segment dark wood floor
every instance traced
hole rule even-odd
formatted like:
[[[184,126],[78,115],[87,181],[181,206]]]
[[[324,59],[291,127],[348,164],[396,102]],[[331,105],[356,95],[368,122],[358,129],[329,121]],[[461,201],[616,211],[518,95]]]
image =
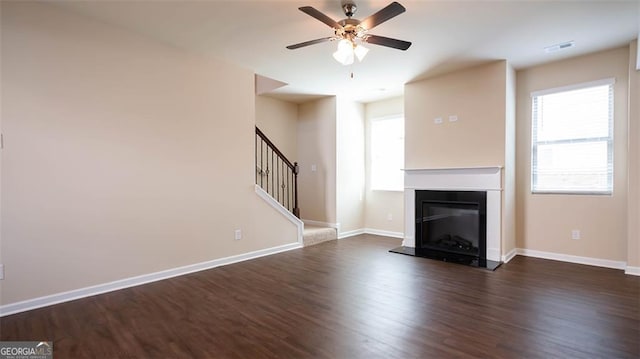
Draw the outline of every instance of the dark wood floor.
[[[54,358],[419,358],[640,358],[640,278],[625,275],[620,271],[531,258],[517,257],[494,272],[387,252],[400,244],[396,239],[364,235],[245,262],[1,318],[1,340],[54,340]]]

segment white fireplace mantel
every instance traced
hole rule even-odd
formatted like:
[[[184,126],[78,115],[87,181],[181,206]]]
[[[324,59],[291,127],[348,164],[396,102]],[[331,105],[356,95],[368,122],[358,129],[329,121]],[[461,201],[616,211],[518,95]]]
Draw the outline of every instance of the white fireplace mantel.
[[[501,173],[502,167],[496,166],[493,167],[444,168],[416,169],[405,169],[405,189],[458,190],[502,190]],[[427,186],[430,188],[423,188]]]
[[[415,190],[477,191],[487,191],[487,197],[487,259],[500,262],[501,256],[501,229],[502,211],[501,207],[502,179],[502,166],[488,167],[446,168],[404,169],[405,205],[405,235],[402,246],[415,247]]]

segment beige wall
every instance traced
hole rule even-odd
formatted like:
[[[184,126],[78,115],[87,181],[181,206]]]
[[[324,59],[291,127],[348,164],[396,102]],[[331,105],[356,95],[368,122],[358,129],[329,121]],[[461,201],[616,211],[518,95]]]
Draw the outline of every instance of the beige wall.
[[[337,97],[336,150],[336,205],[337,221],[340,225],[340,234],[362,229],[364,225],[364,205],[365,161],[364,122],[364,105],[343,98]]]
[[[298,147],[298,160],[300,171],[298,179],[299,183],[299,204],[301,217],[305,219],[333,224],[337,223],[336,208],[336,111],[337,101],[335,97],[328,97],[299,105],[298,112],[298,131],[297,135]],[[314,164],[317,171],[311,171]]]
[[[640,107],[639,103],[640,95],[640,70],[636,70],[638,51],[638,39],[630,44],[629,59],[629,125],[628,139],[629,143],[628,166],[629,176],[627,210],[628,208],[627,218],[628,224],[627,265],[633,267],[640,268]]]
[[[615,49],[530,68],[517,72],[517,221],[517,246],[526,249],[618,261],[627,261],[627,125],[628,73],[629,51],[628,47]],[[615,76],[614,141],[614,194],[609,196],[557,195],[531,195],[530,190],[531,102],[529,94],[533,91],[591,81]],[[578,240],[571,240],[571,232],[574,228],[580,230],[582,239]]]
[[[297,104],[265,96],[256,96],[255,104],[256,108],[256,125],[278,148],[292,163],[297,161],[297,128],[298,108]]]
[[[6,304],[297,241],[296,229],[254,194],[254,74],[225,63],[185,53],[127,32],[37,3],[2,2],[2,130],[6,144],[2,154],[2,262],[6,267],[6,278],[2,282],[0,303]],[[243,240],[234,241],[234,229],[243,229]]]
[[[403,192],[395,191],[380,191],[371,189],[370,173],[371,164],[370,147],[370,124],[373,119],[391,116],[400,114],[404,114],[404,98],[402,97],[388,99],[365,104],[366,130],[366,161],[367,165],[366,178],[366,193],[365,220],[365,228],[398,233],[404,233],[404,196]],[[387,218],[391,214],[391,221]]]
[[[406,168],[437,168],[495,166],[503,166],[505,161],[505,137],[506,61],[497,61],[492,63],[421,81],[407,84],[405,88],[405,160]],[[448,122],[449,115],[458,115],[458,122]],[[438,125],[434,123],[434,119],[440,117],[444,122]]]

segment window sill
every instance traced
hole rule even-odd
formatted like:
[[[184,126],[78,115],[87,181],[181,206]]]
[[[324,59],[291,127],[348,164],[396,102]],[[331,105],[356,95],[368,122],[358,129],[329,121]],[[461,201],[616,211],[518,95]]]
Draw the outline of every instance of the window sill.
[[[612,196],[614,192],[610,192],[586,191],[582,191],[578,192],[574,191],[532,191],[531,194],[534,195],[571,195],[594,196]]]

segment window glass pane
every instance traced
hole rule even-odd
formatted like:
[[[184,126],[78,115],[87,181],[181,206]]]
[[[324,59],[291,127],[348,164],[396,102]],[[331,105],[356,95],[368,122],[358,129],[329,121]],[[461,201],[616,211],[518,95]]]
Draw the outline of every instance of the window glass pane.
[[[607,151],[608,143],[604,141],[593,142],[538,145],[537,177],[536,190],[541,191],[590,191],[599,192],[608,190],[608,160]]]
[[[399,118],[379,119],[371,121],[371,181],[372,189],[377,190],[394,190],[399,191],[403,190],[403,183],[404,175],[402,171],[404,163],[404,119],[400,117]]]
[[[609,85],[556,93],[538,97],[538,115],[540,119],[537,123],[537,141],[549,141],[578,138],[608,137],[609,133],[609,121],[605,120],[609,117]]]
[[[613,85],[597,85],[595,86],[535,96],[532,100],[532,192],[563,193],[611,193],[613,188],[613,130]]]

